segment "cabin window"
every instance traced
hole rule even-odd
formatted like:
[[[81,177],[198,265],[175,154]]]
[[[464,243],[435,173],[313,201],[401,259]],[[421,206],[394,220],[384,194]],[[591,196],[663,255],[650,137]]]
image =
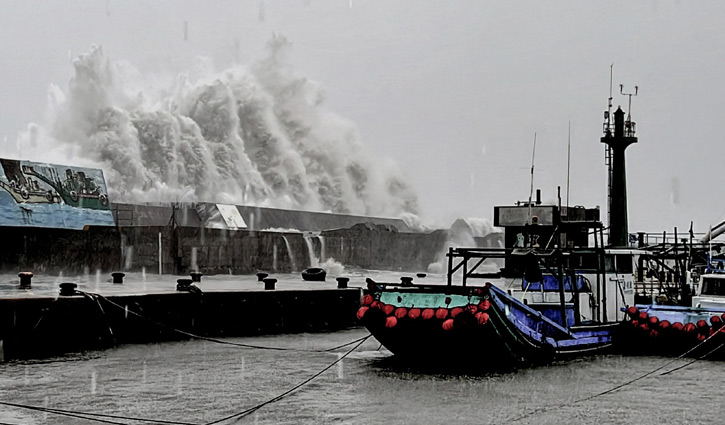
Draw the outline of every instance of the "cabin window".
[[[598,262],[598,255],[594,254],[572,254],[570,266],[576,270],[596,270]]]
[[[628,254],[623,254],[625,255],[619,254],[621,255],[616,255],[616,265],[618,273],[633,273],[633,261],[632,256]]]
[[[626,274],[633,273],[633,264],[632,255],[628,254],[619,254],[617,255],[605,255],[605,271],[612,273]]]
[[[703,278],[701,295],[714,295],[725,296],[725,280],[721,279]]]

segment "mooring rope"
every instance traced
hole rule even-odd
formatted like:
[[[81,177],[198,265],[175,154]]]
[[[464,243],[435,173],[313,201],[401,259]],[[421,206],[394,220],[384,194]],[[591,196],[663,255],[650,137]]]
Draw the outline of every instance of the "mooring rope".
[[[660,376],[666,375],[677,371],[685,368],[697,362],[706,358],[711,354],[723,347],[725,343],[722,343],[716,347],[715,348],[699,357],[698,357],[687,363],[678,367],[662,373]]]
[[[195,423],[164,420],[116,415],[104,414],[80,411],[76,411],[28,405],[0,401],[0,405],[36,411],[70,417],[78,418],[96,422],[121,425],[129,425],[129,422],[117,422],[109,419],[121,419],[129,421],[153,423],[171,425],[200,425]],[[6,424],[9,425],[16,425],[14,424]]]
[[[368,339],[372,337],[372,333],[366,336],[353,347],[334,361],[310,377],[286,391],[274,397],[245,410],[216,420],[203,425],[214,425],[235,418],[240,419],[251,414],[265,406],[271,404],[280,400],[297,390],[321,375],[348,356],[359,347]]]
[[[513,423],[537,413],[544,412],[556,408],[565,407],[591,400],[616,391],[651,375],[665,368],[675,362],[682,359],[696,350],[709,341],[718,334],[722,332],[725,334],[725,327],[722,327],[711,335],[682,354],[658,367],[637,377],[596,394],[578,399],[571,402],[557,405],[538,408],[502,423]],[[704,358],[723,346],[724,343],[702,356],[682,366],[660,375],[659,376],[665,375],[688,366],[693,363]]]
[[[129,422],[118,422],[110,419],[118,419],[137,422],[141,422],[171,425],[201,425],[197,423],[156,419],[96,413],[90,412],[59,409],[6,402],[0,401],[0,405],[30,410],[83,419],[96,422],[119,425],[129,425]],[[357,344],[337,359],[313,375],[292,388],[271,399],[243,411],[208,423],[203,425],[211,425],[226,421],[235,418],[241,418],[250,414],[260,409],[265,406],[280,400],[307,384],[328,370],[348,356],[373,335],[369,334],[352,342],[337,347],[343,347],[357,342]],[[0,423],[0,425],[17,425],[15,424],[6,424]]]
[[[192,338],[223,344],[249,348],[288,351],[297,351],[321,353],[327,353],[355,344],[351,349],[317,373],[294,387],[275,397],[253,407],[206,424],[211,425],[226,421],[235,418],[241,418],[250,414],[269,404],[280,400],[313,380],[348,356],[372,336],[371,334],[337,346],[323,350],[307,350],[277,347],[272,347],[238,343],[200,336],[171,327],[137,313],[98,294],[78,292],[97,302],[99,298],[104,300],[110,304],[143,319]],[[196,423],[136,417],[60,409],[0,401],[0,405],[83,419],[103,423],[121,425],[129,425],[129,422],[118,422],[111,419],[171,425],[200,425]],[[0,425],[16,425],[14,424],[6,424],[0,423]],[[109,332],[113,334],[109,324]],[[99,308],[103,312],[102,307],[98,304]]]
[[[334,351],[359,342],[368,337],[362,337],[357,339],[337,346],[322,350],[304,349],[278,347],[248,344],[223,340],[203,336],[182,330],[165,324],[145,316],[115,302],[99,294],[88,293],[77,291],[82,294],[86,294],[98,297],[111,305],[123,310],[135,316],[152,323],[158,326],[178,333],[191,338],[202,340],[219,344],[235,346],[246,348],[280,351],[287,351],[306,352],[321,353]]]

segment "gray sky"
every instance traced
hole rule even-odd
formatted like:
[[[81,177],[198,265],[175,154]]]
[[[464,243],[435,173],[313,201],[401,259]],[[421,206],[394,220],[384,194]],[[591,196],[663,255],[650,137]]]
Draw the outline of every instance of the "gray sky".
[[[317,81],[326,94],[326,108],[354,122],[368,151],[395,159],[418,192],[423,216],[447,226],[457,217],[492,217],[492,207],[528,198],[533,136],[537,133],[535,186],[542,189],[544,201],[555,201],[557,184],[566,190],[567,124],[571,121],[572,151],[570,205],[600,206],[606,213],[606,174],[601,136],[602,116],[607,104],[610,64],[614,63],[615,106],[627,107],[627,99],[617,93],[621,82],[629,92],[639,85],[639,96],[633,99],[632,116],[637,123],[639,143],[627,149],[630,231],[686,231],[692,219],[700,233],[725,217],[721,160],[725,157],[725,119],[721,105],[725,95],[725,4],[721,1],[526,1],[506,2],[476,1],[291,0],[281,1],[60,1],[34,2],[0,1],[0,136],[10,145],[29,122],[44,122],[47,86],[52,83],[64,86],[72,74],[71,58],[87,51],[92,44],[102,45],[106,57],[127,61],[143,73],[164,75],[193,71],[198,56],[210,57],[218,70],[235,63],[250,63],[262,55],[264,45],[274,31],[284,35],[294,44],[291,61],[297,75]],[[184,21],[189,23],[184,41]]]

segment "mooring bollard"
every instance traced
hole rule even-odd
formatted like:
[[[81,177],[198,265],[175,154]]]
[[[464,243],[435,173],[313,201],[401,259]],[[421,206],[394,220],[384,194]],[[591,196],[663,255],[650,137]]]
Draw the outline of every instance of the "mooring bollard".
[[[268,273],[260,272],[258,272],[257,275],[258,281],[261,282],[266,278],[268,277]]]
[[[349,278],[345,277],[337,277],[336,279],[338,284],[336,288],[343,289],[348,287]]]
[[[418,273],[415,275],[419,278],[424,278],[426,277],[426,273]]]
[[[70,282],[59,283],[60,290],[59,294],[62,296],[70,296],[77,295],[78,293],[76,289],[77,288],[77,284]]]
[[[201,278],[203,274],[200,272],[191,272],[190,275],[193,282],[201,282]]]
[[[31,287],[31,280],[33,276],[33,272],[21,272],[17,275],[20,279],[20,286],[18,286],[22,289],[30,289]]]
[[[125,273],[121,272],[112,272],[111,275],[113,280],[111,281],[115,284],[121,284],[123,283],[123,279],[125,275]]]
[[[412,277],[408,277],[404,276],[400,278],[402,286],[412,286],[413,284],[413,279]]]
[[[176,287],[177,291],[188,291],[192,283],[192,279],[182,278],[181,279],[177,279],[177,285]]]
[[[277,281],[277,279],[273,278],[265,278],[263,279],[264,285],[264,289],[267,290],[273,290],[275,289],[275,285]]]

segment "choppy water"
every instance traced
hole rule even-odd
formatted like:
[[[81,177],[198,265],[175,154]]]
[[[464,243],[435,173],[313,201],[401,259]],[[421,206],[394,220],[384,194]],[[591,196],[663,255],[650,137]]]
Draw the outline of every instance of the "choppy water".
[[[411,371],[390,362],[389,354],[371,338],[345,359],[291,395],[256,411],[247,417],[223,423],[288,424],[308,423],[339,424],[477,423],[484,424],[516,423],[525,424],[597,423],[650,424],[722,423],[725,413],[722,383],[725,378],[725,363],[701,361],[667,376],[657,373],[611,393],[586,401],[576,401],[615,387],[671,361],[667,358],[603,356],[501,374],[479,375],[449,375]],[[309,378],[339,358],[348,348],[339,349],[332,353],[262,350],[236,347],[204,341],[129,346],[42,362],[12,362],[0,364],[0,401],[53,408],[201,424],[209,423],[269,400]],[[229,339],[233,341],[297,349],[325,349],[360,338],[368,333],[362,328],[343,332]],[[92,421],[0,405],[0,422],[12,424],[86,424]],[[111,418],[104,419],[116,423],[140,423]],[[664,370],[686,363],[682,359]]]

